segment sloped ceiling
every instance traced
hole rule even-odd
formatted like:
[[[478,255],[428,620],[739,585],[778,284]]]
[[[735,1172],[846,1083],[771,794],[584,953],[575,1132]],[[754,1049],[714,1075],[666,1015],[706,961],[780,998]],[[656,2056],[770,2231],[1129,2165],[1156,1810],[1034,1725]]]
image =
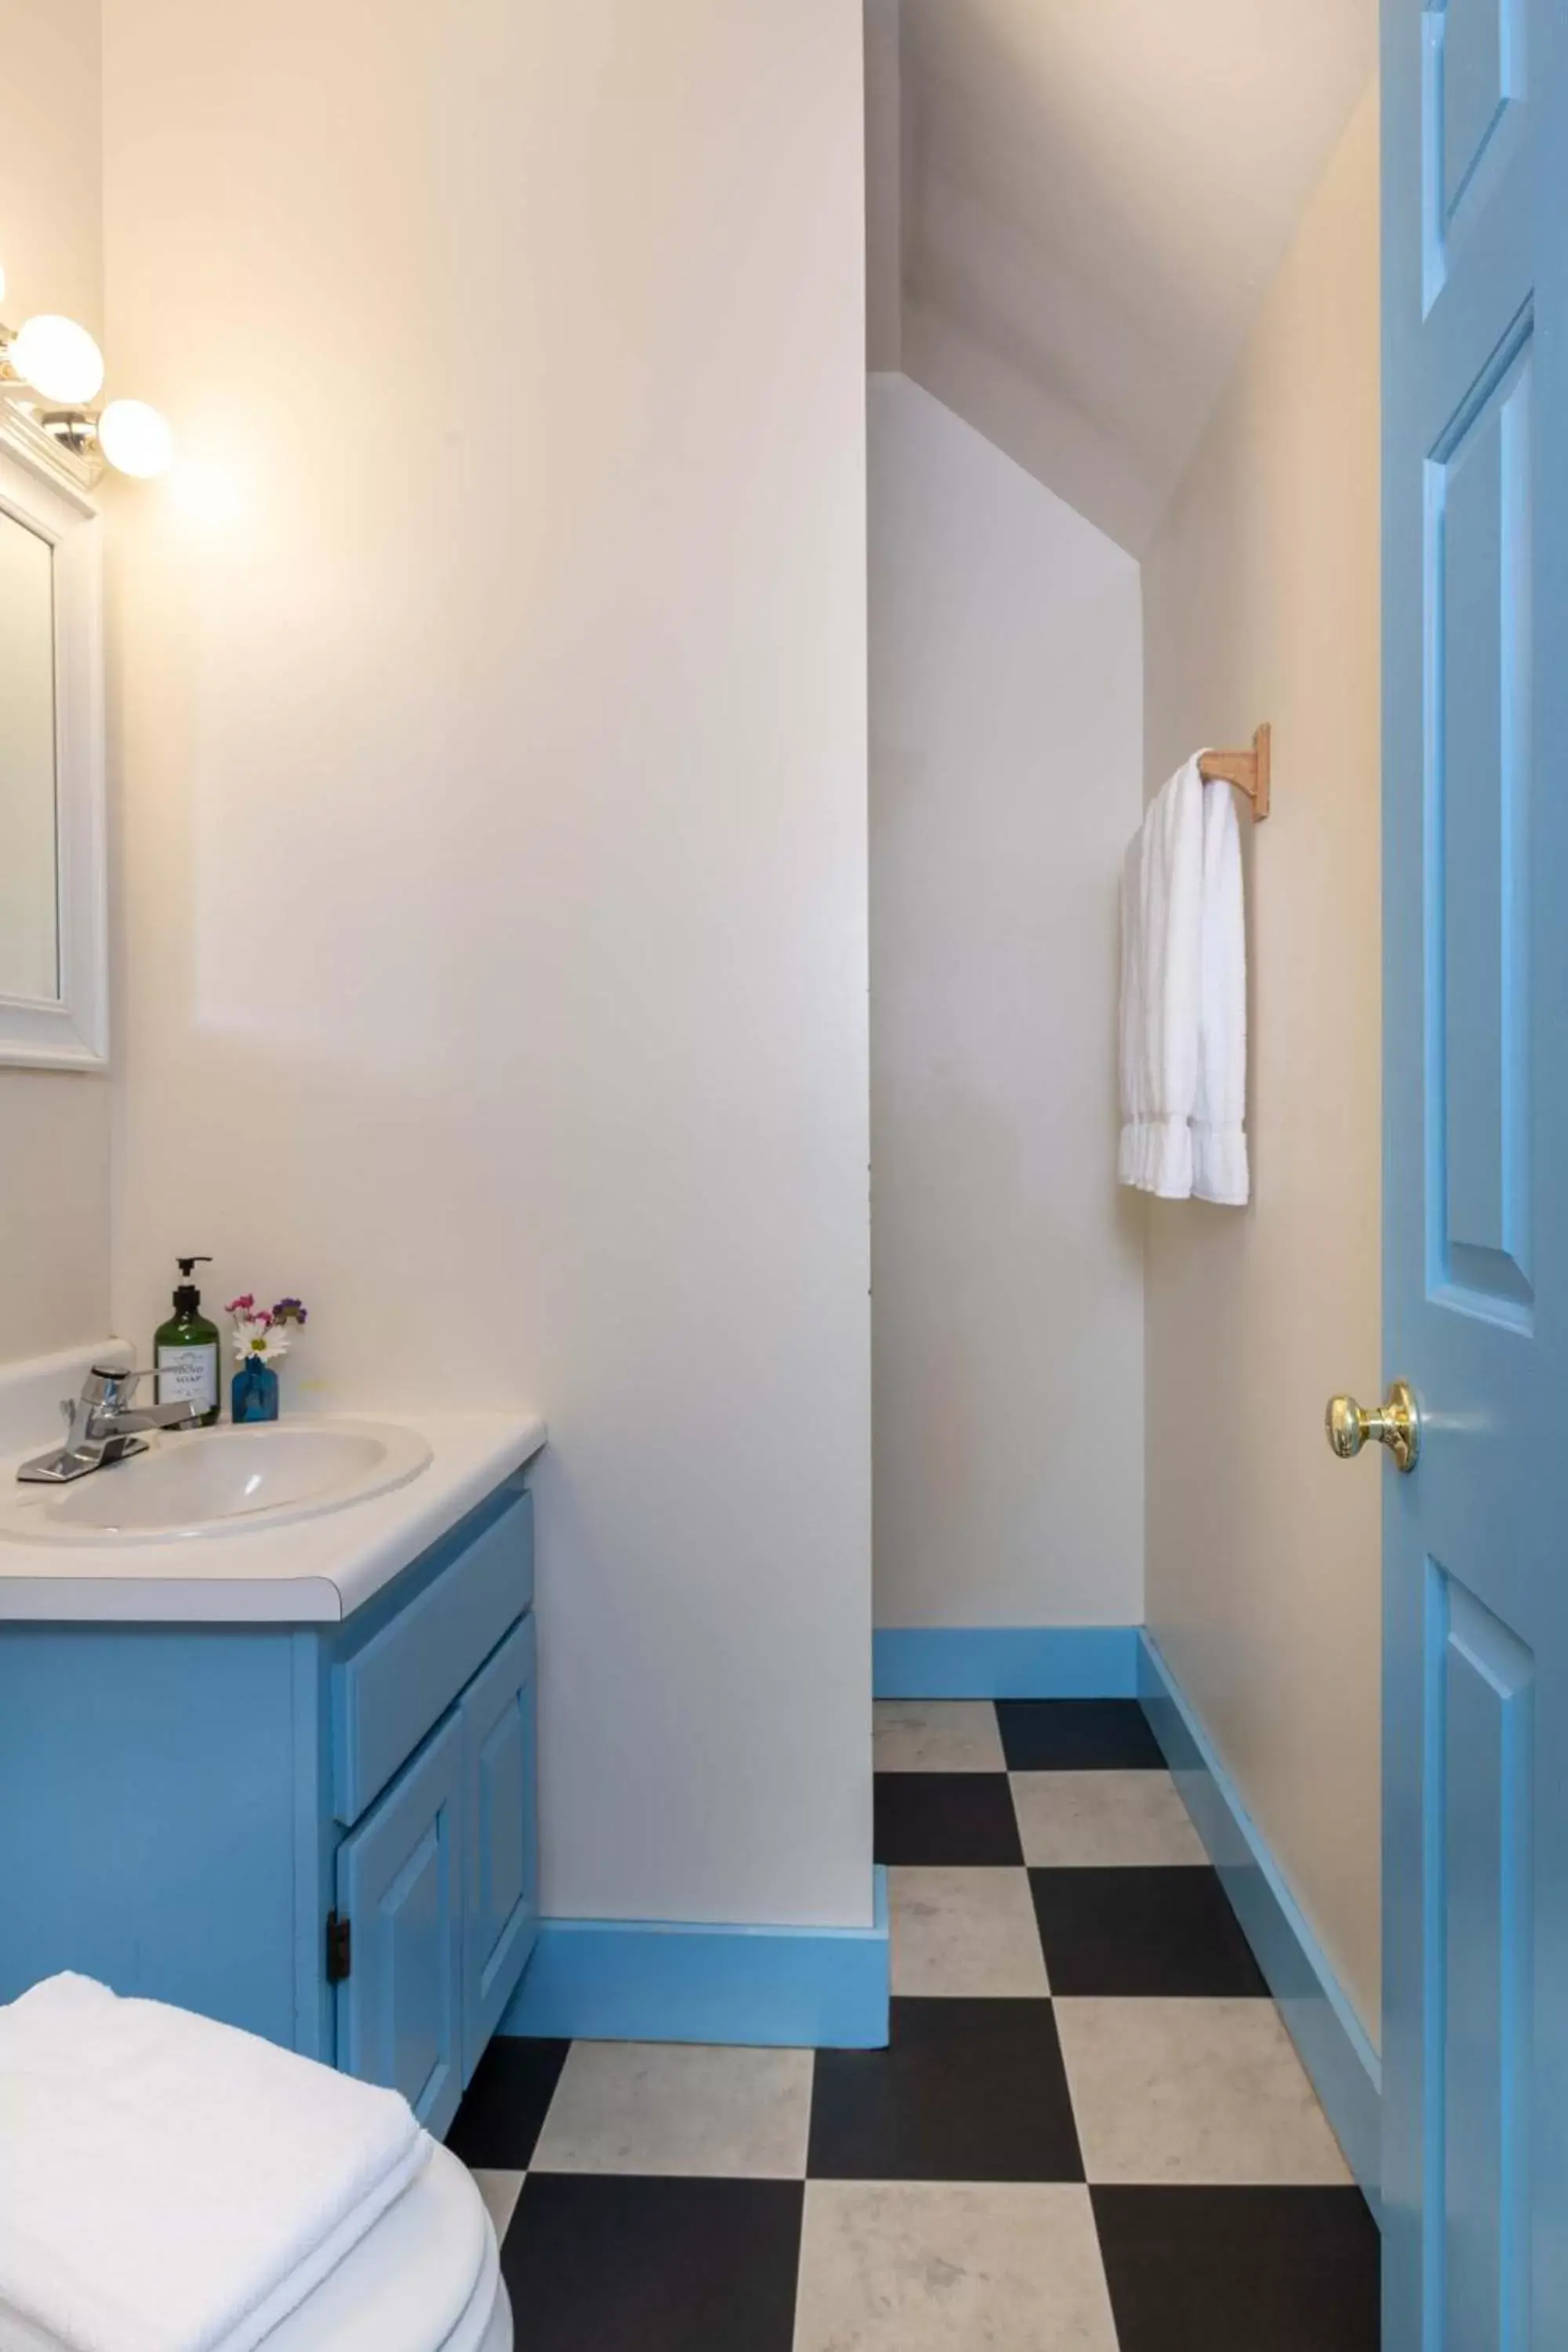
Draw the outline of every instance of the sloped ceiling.
[[[1376,0],[867,0],[873,285],[897,270],[901,299],[894,322],[874,317],[873,363],[900,365],[1121,542],[1139,551],[1152,535],[1227,376],[1306,201],[1376,63]],[[897,222],[898,256],[876,250]]]

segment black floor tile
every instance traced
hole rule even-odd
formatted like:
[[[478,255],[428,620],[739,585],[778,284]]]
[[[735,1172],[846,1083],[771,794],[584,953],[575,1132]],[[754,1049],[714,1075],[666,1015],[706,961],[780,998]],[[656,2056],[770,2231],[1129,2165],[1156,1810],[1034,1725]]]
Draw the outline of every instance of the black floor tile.
[[[875,1776],[875,1858],[878,1863],[900,1865],[1022,1865],[1023,1855],[1008,1779],[1005,1773],[935,1773],[916,1771]]]
[[[1029,1874],[1051,1992],[1059,1996],[1192,1997],[1265,1996],[1268,1988],[1215,1871],[1203,1866],[1146,1868],[1035,1868]]]
[[[891,2004],[891,2042],[885,2052],[819,2052],[816,2059],[808,2159],[810,2178],[942,2180],[953,2182],[1082,2180],[1084,2170],[1050,2002],[1042,2000],[895,1998]]]
[[[1380,2235],[1363,2198],[1355,2189],[1110,2187],[1091,2192],[1121,2352],[1378,2352]]]
[[[804,2191],[800,2182],[534,2173],[525,2182],[502,2252],[502,2269],[517,2320],[519,2344],[531,2352],[791,2352]]]
[[[1165,1760],[1139,1703],[1130,1700],[1089,1700],[1082,1701],[998,1701],[996,1711],[1006,1764],[1010,1770],[1063,1770],[1163,1769]]]
[[[447,2136],[447,2146],[469,2168],[526,2170],[570,2047],[569,2041],[497,2036],[487,2047]]]

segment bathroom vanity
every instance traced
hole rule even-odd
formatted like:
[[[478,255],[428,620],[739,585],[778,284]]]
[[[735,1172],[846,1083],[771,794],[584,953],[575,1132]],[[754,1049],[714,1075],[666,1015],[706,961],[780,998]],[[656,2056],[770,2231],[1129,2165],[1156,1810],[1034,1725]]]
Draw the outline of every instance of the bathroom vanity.
[[[536,1704],[532,1505],[523,1465],[543,1441],[542,1426],[492,1420],[436,1423],[430,1465],[400,1489],[301,1523],[194,1541],[71,1547],[0,1543],[0,2000],[62,1968],[193,2008],[404,2092],[431,2131],[441,2134],[527,1962],[537,1924]]]

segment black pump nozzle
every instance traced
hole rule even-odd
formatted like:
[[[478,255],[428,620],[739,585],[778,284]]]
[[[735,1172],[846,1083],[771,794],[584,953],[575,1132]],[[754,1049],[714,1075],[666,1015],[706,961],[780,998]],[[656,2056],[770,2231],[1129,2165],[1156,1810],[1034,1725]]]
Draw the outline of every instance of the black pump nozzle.
[[[194,1316],[200,1305],[200,1292],[191,1279],[195,1265],[213,1263],[209,1255],[178,1256],[176,1262],[183,1278],[174,1294],[173,1304],[177,1316]]]

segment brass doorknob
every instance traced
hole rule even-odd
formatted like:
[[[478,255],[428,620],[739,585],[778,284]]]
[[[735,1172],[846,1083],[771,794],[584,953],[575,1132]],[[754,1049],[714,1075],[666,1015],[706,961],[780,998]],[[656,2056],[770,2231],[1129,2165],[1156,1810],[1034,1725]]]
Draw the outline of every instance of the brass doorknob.
[[[1404,1380],[1393,1382],[1383,1406],[1372,1411],[1363,1410],[1351,1395],[1337,1395],[1330,1400],[1325,1415],[1325,1429],[1331,1451],[1342,1460],[1355,1457],[1369,1439],[1386,1446],[1402,1474],[1414,1470],[1418,1457],[1420,1439],[1419,1412],[1414,1391]]]

